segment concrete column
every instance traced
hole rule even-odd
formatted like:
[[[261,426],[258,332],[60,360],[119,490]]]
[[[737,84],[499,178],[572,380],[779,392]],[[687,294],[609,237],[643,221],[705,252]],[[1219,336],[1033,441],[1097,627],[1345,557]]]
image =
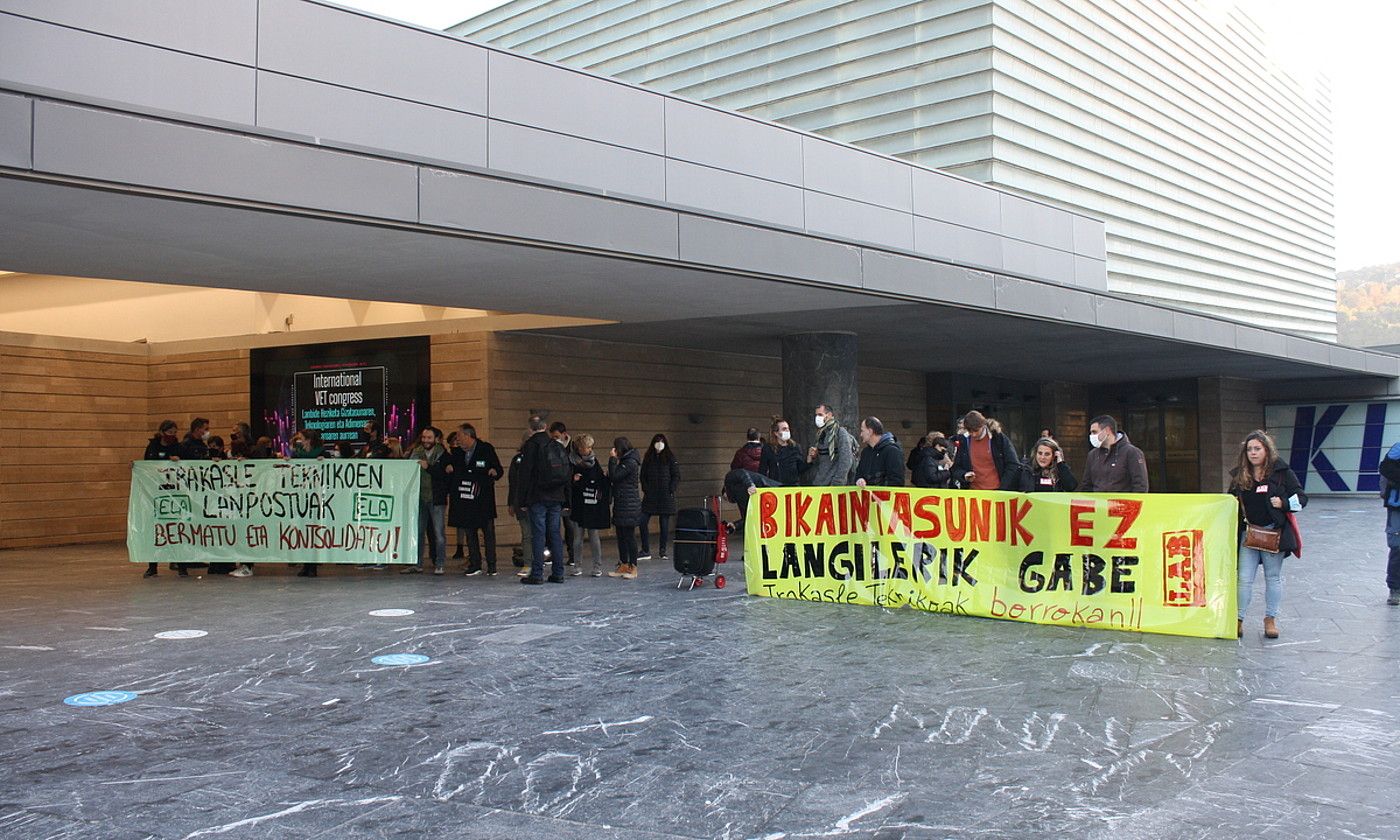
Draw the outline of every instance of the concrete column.
[[[1236,462],[1241,441],[1250,432],[1263,427],[1264,422],[1260,383],[1253,380],[1224,377],[1198,378],[1198,439],[1200,474],[1200,492],[1222,492],[1227,485],[1229,471]]]
[[[817,430],[813,422],[814,410],[817,404],[829,404],[842,425],[854,434],[860,420],[858,398],[857,363],[857,338],[855,334],[842,332],[792,333],[782,338],[783,411],[793,425],[793,437],[805,451],[815,439]]]

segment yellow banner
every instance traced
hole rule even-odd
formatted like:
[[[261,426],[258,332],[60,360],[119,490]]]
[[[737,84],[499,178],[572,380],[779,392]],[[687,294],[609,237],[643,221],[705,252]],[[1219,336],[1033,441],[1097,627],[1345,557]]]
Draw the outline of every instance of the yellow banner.
[[[1046,624],[1235,639],[1237,536],[1237,502],[1226,494],[1077,494],[841,487],[764,489],[750,499],[745,536],[745,568],[748,594],[829,603],[876,605]]]

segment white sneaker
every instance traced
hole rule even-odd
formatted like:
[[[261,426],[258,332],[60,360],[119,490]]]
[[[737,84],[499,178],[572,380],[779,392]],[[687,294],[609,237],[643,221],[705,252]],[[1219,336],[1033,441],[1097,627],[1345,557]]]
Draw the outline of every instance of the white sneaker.
[[[529,567],[525,567],[520,569],[516,573],[516,577],[525,577],[529,575],[530,571]]]
[[[646,561],[652,559],[652,555],[648,552],[643,552],[635,558],[638,561]]]
[[[570,576],[580,576],[583,574],[583,570],[576,566],[571,568],[570,573],[569,571]]]
[[[253,576],[252,570],[246,566],[241,566],[228,574],[232,577],[244,578]]]

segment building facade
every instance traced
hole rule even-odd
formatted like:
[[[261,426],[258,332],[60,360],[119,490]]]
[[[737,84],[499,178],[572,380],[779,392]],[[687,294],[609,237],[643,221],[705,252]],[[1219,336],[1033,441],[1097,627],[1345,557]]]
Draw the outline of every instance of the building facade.
[[[1298,83],[1269,61],[1260,30],[1242,13],[1199,0],[817,0],[776,3],[748,0],[718,4],[699,0],[516,0],[451,28],[457,34],[736,110],[933,167],[1105,220],[1108,290],[1291,333],[1336,341],[1331,119],[1326,89]],[[1073,267],[1063,256],[1021,248],[984,268],[1015,273],[1049,265],[1068,277]]]

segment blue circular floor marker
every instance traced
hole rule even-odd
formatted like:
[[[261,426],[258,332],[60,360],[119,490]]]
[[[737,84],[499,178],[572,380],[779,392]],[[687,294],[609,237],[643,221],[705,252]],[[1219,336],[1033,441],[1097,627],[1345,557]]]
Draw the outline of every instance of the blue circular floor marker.
[[[137,693],[126,691],[96,691],[77,694],[65,698],[63,702],[68,705],[78,707],[95,707],[113,705],[123,703],[137,698]]]
[[[430,661],[430,657],[421,654],[401,653],[396,654],[388,654],[374,657],[371,661],[377,665],[396,666],[424,664]]]

